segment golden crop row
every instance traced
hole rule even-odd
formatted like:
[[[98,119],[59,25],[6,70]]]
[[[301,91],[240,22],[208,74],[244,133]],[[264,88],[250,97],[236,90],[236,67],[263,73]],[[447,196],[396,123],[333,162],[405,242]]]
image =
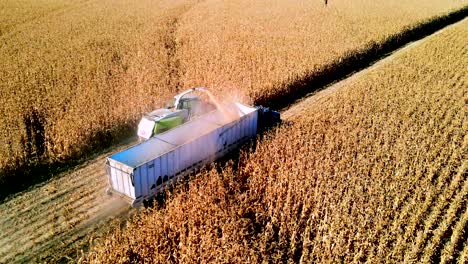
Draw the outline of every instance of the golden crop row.
[[[104,0],[73,3],[62,2],[62,10],[41,15],[17,12],[17,22],[1,22],[12,24],[31,19],[35,22],[27,23],[0,37],[0,89],[2,93],[0,100],[0,170],[8,167],[13,168],[26,163],[62,161],[109,144],[133,131],[137,121],[143,112],[154,108],[181,89],[195,85],[209,86],[219,95],[241,98],[252,101],[285,92],[288,84],[339,60],[354,51],[364,49],[372,43],[381,43],[389,36],[418,23],[466,5],[466,1],[435,0],[431,1],[403,1],[397,2],[361,0],[352,2],[341,0],[332,1],[326,6],[320,1],[279,1],[274,4],[270,1],[197,1],[193,0],[117,1]],[[48,8],[44,6],[43,10],[56,10],[56,6]],[[42,14],[47,12],[32,8]]]
[[[34,1],[28,0],[4,0],[0,2],[0,36],[16,30],[23,25],[27,23],[36,24],[37,19],[52,14],[50,13],[61,11],[72,6],[81,4],[84,0],[75,1],[71,0],[38,0]]]
[[[343,88],[309,105],[304,101],[305,108],[259,142],[254,153],[242,153],[237,172],[228,165],[221,174],[214,170],[200,174],[185,187],[181,185],[163,208],[149,210],[134,217],[123,231],[118,229],[97,245],[88,257],[87,261],[104,263],[141,262],[213,262],[217,263],[304,262],[330,263],[345,262],[431,262],[462,260],[466,257],[466,233],[468,184],[466,155],[468,148],[466,110],[468,54],[466,48],[468,20],[464,21],[403,53],[380,67],[347,82]]]

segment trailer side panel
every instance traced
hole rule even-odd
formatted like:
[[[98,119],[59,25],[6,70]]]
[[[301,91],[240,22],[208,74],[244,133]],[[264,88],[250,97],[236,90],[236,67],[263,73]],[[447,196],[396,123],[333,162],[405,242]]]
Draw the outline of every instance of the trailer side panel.
[[[174,129],[156,136],[147,141],[115,154],[108,158],[108,170],[110,186],[116,192],[126,197],[134,206],[138,206],[143,200],[148,199],[164,189],[171,183],[191,172],[199,169],[203,166],[210,163],[237,148],[242,144],[256,136],[258,113],[255,109],[238,104],[234,105],[238,107],[240,117],[227,123],[221,111],[214,111],[182,125]]]

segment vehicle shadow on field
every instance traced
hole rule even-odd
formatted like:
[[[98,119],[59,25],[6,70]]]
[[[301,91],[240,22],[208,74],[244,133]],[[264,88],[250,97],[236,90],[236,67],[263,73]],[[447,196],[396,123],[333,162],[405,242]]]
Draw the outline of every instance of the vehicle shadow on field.
[[[329,64],[289,84],[282,84],[275,88],[278,92],[273,95],[258,98],[255,102],[256,105],[262,105],[276,109],[284,109],[291,105],[308,94],[319,90],[335,82],[345,79],[350,75],[366,68],[389,55],[409,43],[424,38],[449,25],[462,20],[468,16],[468,5],[463,8],[446,15],[434,18],[407,29],[390,37],[382,43],[372,43],[359,50],[351,52]]]

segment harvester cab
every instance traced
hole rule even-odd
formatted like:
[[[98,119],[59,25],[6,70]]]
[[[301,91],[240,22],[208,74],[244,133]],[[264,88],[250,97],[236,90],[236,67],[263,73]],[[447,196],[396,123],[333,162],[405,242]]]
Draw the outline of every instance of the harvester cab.
[[[215,109],[215,107],[210,103],[206,102],[194,94],[195,91],[207,92],[206,88],[200,87],[196,87],[185,91],[173,97],[173,99],[166,103],[165,108],[158,109],[154,111],[144,114],[138,126],[138,135],[141,140],[147,140],[153,136],[178,126],[202,114]]]

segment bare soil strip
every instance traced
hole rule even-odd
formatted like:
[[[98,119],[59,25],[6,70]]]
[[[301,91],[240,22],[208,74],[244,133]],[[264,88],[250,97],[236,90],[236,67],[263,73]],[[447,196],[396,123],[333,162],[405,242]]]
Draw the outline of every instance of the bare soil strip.
[[[107,186],[107,180],[104,169],[105,155],[91,161],[88,165],[71,172],[66,173],[59,178],[25,192],[0,205],[1,216],[0,227],[0,263],[21,262],[54,261],[64,260],[68,258],[73,259],[79,256],[82,248],[86,248],[88,243],[105,232],[107,223],[117,216],[128,212],[129,206],[122,200],[117,197],[108,197],[104,191]]]

